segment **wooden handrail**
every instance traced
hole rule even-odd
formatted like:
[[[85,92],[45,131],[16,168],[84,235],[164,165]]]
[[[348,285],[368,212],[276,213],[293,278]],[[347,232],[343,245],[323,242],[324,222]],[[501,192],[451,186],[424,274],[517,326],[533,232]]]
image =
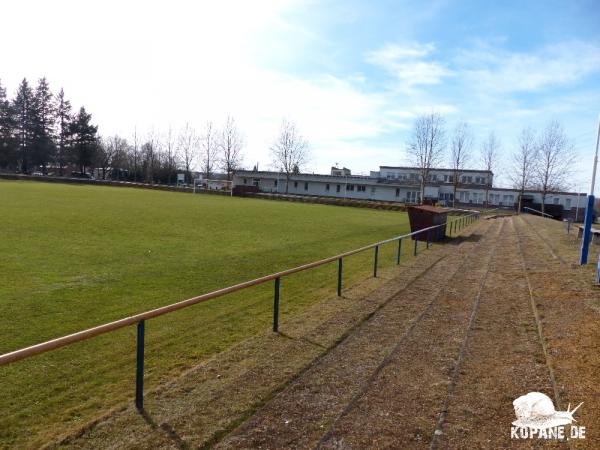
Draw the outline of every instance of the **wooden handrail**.
[[[41,354],[67,345],[85,340],[95,336],[120,329],[147,319],[153,318],[213,299],[234,292],[316,267],[371,249],[384,244],[403,239],[446,225],[451,222],[447,221],[441,224],[418,230],[407,234],[394,237],[330,257],[244,282],[194,297],[175,303],[94,327],[24,348],[0,355],[0,366],[12,363],[32,356]],[[465,215],[460,219],[479,214],[478,212],[473,214]]]

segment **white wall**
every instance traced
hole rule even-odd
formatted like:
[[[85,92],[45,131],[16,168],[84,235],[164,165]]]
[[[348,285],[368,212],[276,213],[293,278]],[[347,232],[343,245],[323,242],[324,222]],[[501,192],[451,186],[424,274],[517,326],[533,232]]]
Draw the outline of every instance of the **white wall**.
[[[339,198],[369,199],[376,200],[406,202],[410,192],[419,192],[419,184],[407,185],[398,185],[379,183],[374,179],[367,177],[360,178],[328,176],[321,176],[306,174],[292,176],[289,187],[289,194],[321,196],[327,196]],[[235,174],[233,181],[234,185],[243,185],[243,179],[246,178],[246,185],[252,185],[255,179],[259,181],[259,188],[262,192],[285,193],[286,178],[283,174],[261,172],[257,173],[249,172],[240,172]],[[514,206],[518,200],[519,191],[515,190],[492,189],[488,190],[490,206]],[[457,189],[456,202],[477,205],[482,205],[485,200],[485,188],[466,188],[462,187]],[[546,204],[553,204],[555,199],[566,209],[576,208],[577,203],[577,194],[547,194]],[[453,193],[453,186],[449,184],[441,184],[440,186],[430,185],[425,185],[425,197],[439,198],[440,193]],[[541,203],[541,193],[528,191],[527,195],[533,195],[534,203]],[[585,196],[580,197],[580,207],[584,206]],[[365,190],[359,190],[357,186],[364,186]],[[355,188],[350,191],[350,184]],[[341,187],[337,193],[337,185]],[[308,183],[307,190],[304,183]],[[325,189],[329,183],[329,190]],[[570,208],[567,204],[570,199]],[[399,195],[395,196],[398,189]]]

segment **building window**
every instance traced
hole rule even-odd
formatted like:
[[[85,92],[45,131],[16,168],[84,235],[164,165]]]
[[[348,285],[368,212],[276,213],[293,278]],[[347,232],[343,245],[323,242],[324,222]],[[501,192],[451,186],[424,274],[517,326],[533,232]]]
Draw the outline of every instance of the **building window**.
[[[247,180],[245,177],[243,180],[243,184],[246,185],[247,184]]]
[[[400,188],[396,188],[395,195],[397,197],[399,197],[400,193]]]
[[[274,181],[274,187],[277,187],[278,185],[278,181],[276,178]]]
[[[421,198],[420,197],[420,191],[408,191],[407,194],[406,201],[412,203],[419,203]]]
[[[307,191],[308,189],[308,182],[305,182],[304,185],[304,190]]]
[[[351,185],[347,185],[347,190],[350,191],[354,191],[354,185],[350,184]]]
[[[296,181],[294,181],[294,188],[297,188],[298,186],[298,182]]]
[[[338,184],[336,187],[336,192],[337,192],[339,193],[341,189],[341,185]]]
[[[365,192],[366,190],[366,186],[362,185],[357,185],[357,191],[360,192]]]
[[[569,198],[568,197],[565,201],[565,208],[567,209],[571,209],[571,199]]]
[[[556,205],[560,204],[559,203],[559,199],[560,198],[556,197],[553,199],[553,203]]]
[[[328,184],[326,184],[325,189],[327,191],[331,190],[330,189],[330,185]]]
[[[376,191],[376,187],[372,186],[374,187],[371,187],[371,192],[373,195]]]

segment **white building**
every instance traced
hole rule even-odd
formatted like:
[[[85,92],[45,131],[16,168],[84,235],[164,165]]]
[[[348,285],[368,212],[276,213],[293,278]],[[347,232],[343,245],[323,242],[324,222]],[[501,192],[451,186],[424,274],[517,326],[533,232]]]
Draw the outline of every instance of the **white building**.
[[[340,169],[333,167],[330,175],[314,174],[301,174],[291,175],[287,193],[297,195],[323,196],[382,201],[395,201],[407,203],[420,203],[420,176],[418,168],[381,166],[378,171],[371,171],[369,176],[352,175],[349,169]],[[516,208],[519,196],[519,190],[493,187],[493,172],[483,170],[461,170],[456,188],[456,198],[454,202],[454,171],[450,169],[431,169],[424,191],[425,200],[444,205],[461,207],[476,206],[484,206],[487,190],[489,207],[501,207]],[[282,194],[286,193],[286,177],[284,173],[265,171],[249,171],[241,170],[234,173],[233,186],[256,186],[260,192],[278,193]],[[558,205],[561,212],[560,216],[575,216],[576,209],[580,207],[579,218],[582,216],[586,194],[563,192],[553,192],[546,195],[546,205]],[[541,193],[537,191],[526,191],[523,197],[523,205],[533,207],[541,205]]]

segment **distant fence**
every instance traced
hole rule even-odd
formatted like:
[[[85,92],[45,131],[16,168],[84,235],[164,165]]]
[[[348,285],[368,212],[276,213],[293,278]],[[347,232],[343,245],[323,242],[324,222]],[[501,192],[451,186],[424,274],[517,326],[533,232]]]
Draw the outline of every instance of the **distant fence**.
[[[201,189],[190,187],[182,187],[178,186],[153,183],[147,183],[126,181],[110,180],[102,180],[70,177],[48,176],[35,176],[19,174],[12,174],[0,173],[0,179],[13,180],[20,180],[57,183],[76,184],[99,185],[122,187],[128,187],[166,191],[189,193],[205,193],[217,195],[231,195],[231,191],[227,190],[207,189]]]
[[[374,249],[373,276],[377,278],[379,247],[388,243],[397,242],[396,265],[400,264],[403,239],[414,238],[413,256],[417,256],[419,239],[415,238],[422,233],[426,234],[426,249],[430,246],[429,238],[431,231],[440,227],[449,227],[449,234],[455,233],[480,218],[480,212],[475,212],[437,225],[425,228],[403,235],[384,240],[337,255],[234,285],[162,307],[91,328],[8,353],[0,355],[0,366],[12,363],[59,348],[132,325],[137,324],[136,371],[135,404],[140,412],[143,408],[144,351],[145,331],[145,320],[161,316],[200,303],[270,281],[274,281],[273,326],[273,332],[279,332],[279,322],[280,282],[283,277],[337,261],[338,265],[337,286],[337,295],[341,297],[343,280],[343,259],[350,256],[369,250]]]

